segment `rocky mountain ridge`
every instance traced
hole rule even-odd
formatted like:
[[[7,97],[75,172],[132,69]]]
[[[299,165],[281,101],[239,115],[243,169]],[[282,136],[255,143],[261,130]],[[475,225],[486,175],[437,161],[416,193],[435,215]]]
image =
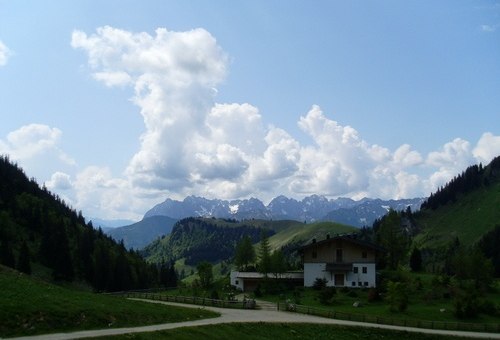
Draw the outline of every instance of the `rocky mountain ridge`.
[[[189,196],[182,201],[167,199],[146,212],[144,218],[155,216],[166,216],[177,219],[189,217],[211,217],[241,220],[250,219],[258,219],[277,220],[288,219],[307,222],[324,221],[333,221],[359,227],[371,225],[375,219],[381,217],[391,208],[395,210],[402,210],[409,207],[414,211],[418,210],[425,199],[421,198],[394,200],[385,200],[364,198],[358,201],[348,198],[329,199],[323,196],[315,195],[305,197],[301,201],[281,195],[275,198],[266,206],[263,202],[256,198],[237,200],[208,199],[203,197]]]

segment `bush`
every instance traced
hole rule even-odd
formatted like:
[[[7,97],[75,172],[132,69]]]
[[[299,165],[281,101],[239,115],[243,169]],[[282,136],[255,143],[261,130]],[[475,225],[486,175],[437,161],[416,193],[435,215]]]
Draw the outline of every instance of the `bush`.
[[[215,300],[219,300],[219,295],[217,291],[216,290],[212,290],[210,297],[211,299]]]
[[[389,303],[389,308],[391,312],[397,312],[395,311],[403,312],[407,309],[408,305],[408,300],[409,300],[408,296],[407,287],[405,283],[399,282],[393,282],[391,281],[387,283],[387,294],[386,298]]]
[[[352,297],[358,297],[358,293],[353,289],[352,289],[347,292],[347,296]]]
[[[368,291],[367,296],[367,300],[369,303],[372,302],[379,301],[381,300],[381,296],[379,291],[375,288],[370,288]]]
[[[313,284],[312,288],[315,290],[321,290],[326,287],[327,281],[325,278],[316,278]]]
[[[336,293],[335,287],[325,287],[319,291],[318,296],[319,302],[323,305],[332,305],[334,296]]]

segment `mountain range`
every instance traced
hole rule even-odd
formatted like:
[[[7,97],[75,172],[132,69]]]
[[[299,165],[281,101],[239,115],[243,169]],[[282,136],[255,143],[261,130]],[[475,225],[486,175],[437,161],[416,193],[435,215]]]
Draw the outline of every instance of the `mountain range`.
[[[251,219],[282,220],[286,219],[304,222],[333,221],[358,227],[371,226],[374,220],[381,217],[391,208],[395,210],[405,210],[408,206],[414,211],[418,210],[425,199],[421,198],[394,200],[386,200],[365,198],[358,201],[348,198],[329,199],[323,196],[317,195],[308,196],[300,201],[280,195],[274,199],[266,206],[261,200],[254,198],[228,201],[219,199],[207,199],[202,197],[188,196],[182,201],[167,199],[146,212],[144,219],[154,216],[166,216],[176,219],[180,219],[188,217],[210,217],[242,220]]]

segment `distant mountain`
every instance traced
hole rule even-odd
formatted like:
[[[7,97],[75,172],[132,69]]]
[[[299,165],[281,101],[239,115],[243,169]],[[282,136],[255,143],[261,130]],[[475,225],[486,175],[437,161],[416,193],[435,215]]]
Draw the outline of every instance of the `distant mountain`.
[[[136,222],[131,220],[125,219],[118,219],[108,220],[97,218],[91,218],[90,220],[92,223],[93,227],[97,229],[100,227],[104,230],[109,229],[125,226],[135,223]]]
[[[363,199],[361,203],[351,207],[334,210],[325,215],[323,220],[330,221],[334,221],[340,223],[358,227],[371,226],[375,220],[383,216],[391,209],[398,211],[405,210],[409,207],[413,211],[417,211],[425,200],[422,198],[416,198],[414,199],[390,200],[386,201],[378,199]]]
[[[108,229],[106,233],[119,242],[123,240],[125,247],[129,248],[140,249],[159,237],[170,233],[177,220],[166,216],[152,216],[135,223],[121,227],[110,229]]]
[[[193,196],[186,197],[183,201],[169,199],[157,205],[147,212],[144,217],[159,216],[167,216],[177,219],[189,217],[211,217],[240,220],[253,219],[279,220],[284,219],[309,222],[325,220],[348,224],[360,227],[366,225],[371,225],[373,221],[386,213],[389,208],[397,210],[406,209],[409,205],[413,211],[418,210],[424,199],[420,198],[399,200],[364,199],[357,201],[347,198],[328,199],[324,196],[312,195],[300,201],[282,196],[275,197],[266,207],[260,200],[254,198],[229,201],[217,199],[209,199]]]

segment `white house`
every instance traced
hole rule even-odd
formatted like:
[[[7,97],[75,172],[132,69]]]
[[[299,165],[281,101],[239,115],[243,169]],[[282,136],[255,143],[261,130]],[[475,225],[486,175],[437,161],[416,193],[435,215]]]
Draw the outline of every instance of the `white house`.
[[[327,286],[360,288],[365,287],[376,287],[376,260],[379,253],[383,252],[382,248],[372,243],[360,240],[353,235],[342,235],[330,238],[329,236],[324,240],[317,242],[314,238],[313,242],[301,248],[302,257],[304,268],[304,286],[308,287],[312,287],[317,278],[326,279]]]

